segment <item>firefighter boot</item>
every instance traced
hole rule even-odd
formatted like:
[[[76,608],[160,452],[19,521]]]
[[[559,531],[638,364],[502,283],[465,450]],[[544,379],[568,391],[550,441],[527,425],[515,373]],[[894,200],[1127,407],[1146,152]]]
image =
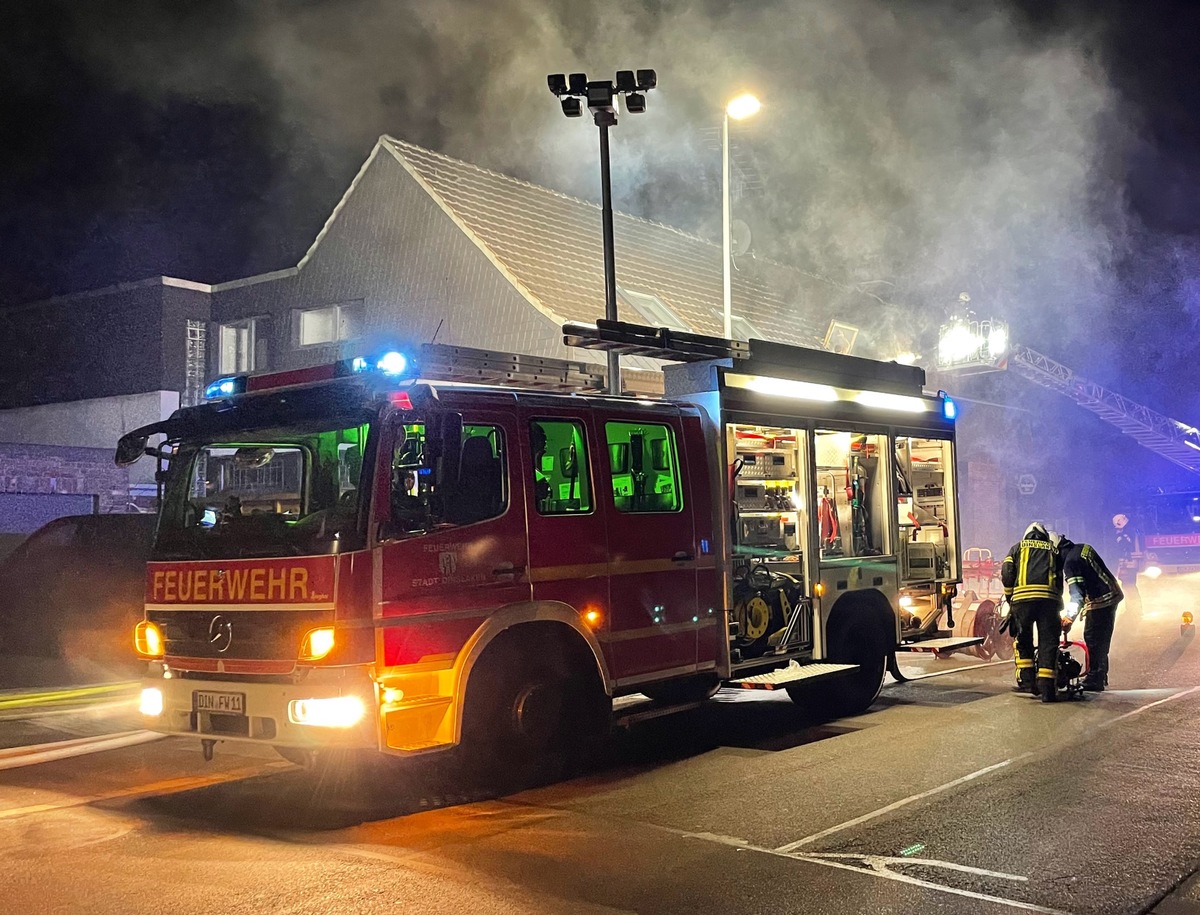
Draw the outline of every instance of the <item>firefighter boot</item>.
[[[1017,681],[1014,691],[1020,693],[1031,693],[1035,696],[1039,695],[1035,680],[1034,660],[1023,658],[1018,647],[1014,644],[1014,658],[1016,670]]]
[[[1055,677],[1039,676],[1036,681],[1036,690],[1043,703],[1052,703],[1057,701],[1057,686]]]
[[[1018,693],[1039,695],[1034,675],[1035,671],[1032,667],[1017,669],[1017,683],[1013,690]]]

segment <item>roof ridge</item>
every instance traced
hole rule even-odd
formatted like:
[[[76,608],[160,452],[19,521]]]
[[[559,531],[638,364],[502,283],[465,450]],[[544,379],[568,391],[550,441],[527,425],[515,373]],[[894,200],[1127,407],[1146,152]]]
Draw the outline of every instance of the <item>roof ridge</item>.
[[[450,163],[540,192],[552,195],[573,203],[577,203],[601,211],[600,204],[497,171],[473,164],[386,134],[383,137],[403,150],[410,149]],[[647,225],[668,230],[685,238],[715,247],[721,246],[710,240],[672,225],[660,222],[618,210],[614,210],[614,216],[620,216]],[[763,261],[768,259],[754,258]]]
[[[409,150],[478,173],[597,210],[601,209],[600,204],[492,169],[477,165],[384,133],[381,138],[395,145],[402,154]],[[845,280],[839,280],[785,263],[772,258],[752,253],[741,255],[757,263],[783,269],[847,292],[856,292],[866,295],[886,304],[893,305],[876,294],[860,289],[858,284]],[[643,225],[666,230],[691,241],[721,249],[721,245],[705,237],[679,228],[675,226],[614,209],[614,217],[622,217]]]

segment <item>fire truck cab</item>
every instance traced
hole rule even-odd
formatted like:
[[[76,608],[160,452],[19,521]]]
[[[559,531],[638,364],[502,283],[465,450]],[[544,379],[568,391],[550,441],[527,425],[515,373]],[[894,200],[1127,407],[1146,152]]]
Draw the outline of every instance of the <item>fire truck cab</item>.
[[[220,379],[209,386],[210,400],[121,438],[118,463],[155,456],[162,486],[160,516],[135,647],[149,665],[140,706],[151,730],[200,738],[207,754],[222,740],[268,743],[296,762],[331,748],[370,749],[401,756],[455,747],[531,754],[614,720],[627,722],[702,701],[722,687],[779,689],[829,715],[858,714],[873,703],[898,650],[970,646],[941,627],[960,579],[953,400],[924,392],[922,369],[753,340],[742,343],[631,325],[565,326],[566,343],[667,359],[659,396],[604,394],[604,378],[589,364],[428,345],[408,356],[394,350],[306,370]]]

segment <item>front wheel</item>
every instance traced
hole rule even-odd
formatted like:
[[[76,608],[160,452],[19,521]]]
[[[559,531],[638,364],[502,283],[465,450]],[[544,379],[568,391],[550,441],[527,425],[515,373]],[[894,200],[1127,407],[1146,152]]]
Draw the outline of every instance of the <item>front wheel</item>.
[[[468,684],[467,705],[464,713],[461,755],[471,774],[508,785],[557,778],[568,766],[572,752],[597,730],[597,722],[609,720],[601,699],[608,698],[587,677],[571,676],[549,661],[523,656],[521,652],[504,650],[487,660]]]

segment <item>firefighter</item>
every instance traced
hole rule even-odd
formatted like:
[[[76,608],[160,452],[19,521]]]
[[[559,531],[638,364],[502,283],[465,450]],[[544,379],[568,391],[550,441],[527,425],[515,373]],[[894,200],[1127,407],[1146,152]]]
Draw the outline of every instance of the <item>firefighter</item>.
[[[1124,514],[1118,514],[1113,517],[1114,538],[1117,554],[1117,578],[1126,596],[1126,608],[1135,623],[1140,620],[1142,609],[1140,595],[1136,583],[1138,569],[1136,531],[1130,524],[1128,516]]]
[[[1107,683],[1109,649],[1113,633],[1117,606],[1124,596],[1121,585],[1094,548],[1087,544],[1073,542],[1064,536],[1051,532],[1051,541],[1063,557],[1063,570],[1071,600],[1064,617],[1064,627],[1067,631],[1081,613],[1085,618],[1084,639],[1088,654],[1088,669],[1083,682],[1083,689],[1093,692],[1103,691]]]
[[[1040,696],[1043,702],[1057,701],[1057,654],[1063,607],[1062,588],[1062,558],[1051,542],[1045,526],[1038,520],[1029,525],[1020,541],[1012,547],[1002,563],[1001,577],[1005,598],[1009,601],[1011,622],[1017,628],[1014,655],[1019,687]],[[1034,626],[1038,629],[1035,668]]]

